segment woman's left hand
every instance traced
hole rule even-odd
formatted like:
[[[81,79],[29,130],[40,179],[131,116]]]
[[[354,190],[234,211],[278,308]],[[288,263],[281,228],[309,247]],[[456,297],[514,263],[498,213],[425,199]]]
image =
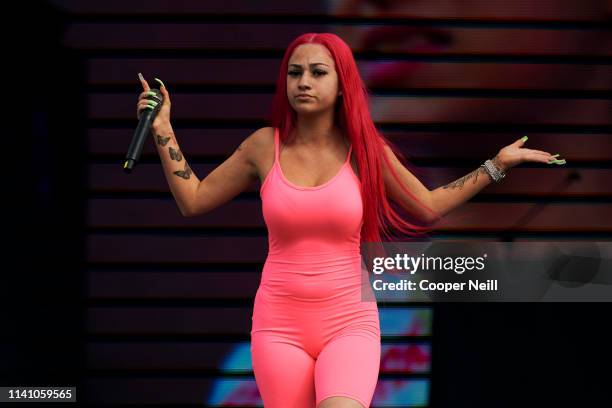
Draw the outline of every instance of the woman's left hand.
[[[528,137],[524,135],[524,137],[501,149],[493,160],[493,161],[502,171],[506,171],[511,168],[523,162],[539,162],[549,164],[566,164],[565,160],[558,157],[559,154],[552,155],[549,153],[544,151],[532,149],[522,148]]]

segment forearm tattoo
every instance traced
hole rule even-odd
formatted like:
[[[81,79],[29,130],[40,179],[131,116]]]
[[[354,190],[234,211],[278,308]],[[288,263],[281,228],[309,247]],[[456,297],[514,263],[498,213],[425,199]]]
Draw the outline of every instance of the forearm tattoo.
[[[185,166],[184,170],[182,170],[174,171],[173,174],[177,175],[177,176],[187,180],[188,179],[189,179],[192,173],[192,171],[187,162],[185,162]]]
[[[173,174],[186,180],[190,178],[192,171],[187,162],[185,162],[185,166],[183,170],[178,170],[173,172]],[[169,145],[169,154],[171,159],[179,162],[183,160],[183,156],[181,152],[179,148],[176,149]],[[158,145],[165,147],[171,139],[171,136],[164,136],[157,134],[156,137]]]
[[[180,162],[182,159],[182,155],[179,149],[174,149],[171,147],[169,147],[169,152],[171,160],[172,159]]]
[[[478,176],[481,175],[486,176],[486,171],[483,167],[479,167],[479,168],[453,182],[448,184],[443,187],[445,189],[453,188],[462,189],[465,184],[469,179],[473,179],[473,184],[477,183]]]
[[[165,137],[158,134],[157,137],[157,143],[163,147],[163,146],[167,146],[166,145],[171,138],[169,137]]]

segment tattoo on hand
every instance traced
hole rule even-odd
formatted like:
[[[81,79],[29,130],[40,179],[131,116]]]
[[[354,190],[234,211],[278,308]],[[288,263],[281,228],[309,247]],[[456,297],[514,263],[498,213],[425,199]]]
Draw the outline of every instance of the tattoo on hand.
[[[480,167],[479,168],[466,175],[455,181],[444,186],[443,188],[445,189],[452,188],[456,188],[461,189],[464,185],[469,179],[473,178],[473,183],[471,184],[475,184],[477,181],[479,174],[486,174],[486,170],[484,168]]]
[[[187,162],[185,162],[185,166],[184,170],[181,170],[175,171],[172,173],[184,179],[189,179],[191,174],[192,174],[192,171],[189,166]]]
[[[182,159],[182,155],[179,149],[176,149],[176,150],[171,147],[169,147],[169,152],[171,160],[172,159],[180,162]]]
[[[170,137],[164,137],[160,135],[157,135],[157,143],[162,146],[165,146],[168,142],[170,139]]]

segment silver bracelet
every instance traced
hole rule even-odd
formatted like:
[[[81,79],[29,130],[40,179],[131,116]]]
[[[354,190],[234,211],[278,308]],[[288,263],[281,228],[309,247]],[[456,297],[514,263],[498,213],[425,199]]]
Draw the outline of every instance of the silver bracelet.
[[[499,183],[506,175],[505,172],[502,171],[495,166],[491,160],[486,160],[484,164],[481,165],[481,167],[484,167],[490,177],[495,183]]]

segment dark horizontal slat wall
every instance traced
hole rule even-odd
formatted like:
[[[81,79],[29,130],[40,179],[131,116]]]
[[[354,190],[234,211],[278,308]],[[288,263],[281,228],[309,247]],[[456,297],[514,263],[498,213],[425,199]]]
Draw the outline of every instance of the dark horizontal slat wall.
[[[107,1],[103,3],[87,2],[76,0],[51,0],[51,3],[68,12],[77,14],[98,15],[142,15],[149,17],[168,14],[205,16],[210,15],[247,14],[256,16],[291,15],[301,16],[308,15],[318,16],[331,12],[338,16],[351,16],[360,15],[360,11],[350,7],[343,7],[343,2],[324,2],[320,1],[304,2],[296,5],[290,4],[282,0],[268,0],[255,3],[244,1],[232,1],[230,10],[228,3],[204,2],[197,0],[184,0],[179,3],[169,0],[160,0],[148,1],[146,11],[135,4],[119,0]],[[557,0],[538,0],[539,7],[533,7],[529,1],[516,1],[511,3],[501,0],[492,0],[482,5],[478,9],[459,7],[445,0],[432,0],[425,3],[413,2],[385,12],[385,17],[396,17],[430,19],[445,19],[462,20],[489,19],[496,21],[536,20],[541,21],[582,21],[593,22],[605,20],[605,4],[588,3],[584,5],[568,2],[561,3]],[[368,17],[373,18],[377,15],[371,12]]]
[[[122,174],[120,164],[135,127],[135,102],[140,91],[136,73],[162,78],[172,94],[174,125],[181,148],[200,179],[230,155],[243,139],[266,122],[282,52],[291,39],[304,32],[334,31],[345,38],[355,53],[361,73],[372,92],[373,117],[384,133],[402,149],[419,178],[431,189],[461,177],[523,134],[531,136],[527,146],[562,154],[569,162],[567,166],[525,165],[515,168],[502,185],[492,185],[442,222],[433,239],[457,236],[473,239],[499,239],[511,231],[515,236],[567,238],[576,234],[610,237],[612,126],[610,47],[600,46],[610,39],[610,31],[601,24],[606,13],[595,5],[559,8],[556,0],[541,1],[535,10],[526,2],[491,1],[477,11],[452,7],[446,1],[418,2],[377,16],[320,2],[292,3],[278,1],[248,2],[151,1],[144,7],[125,1],[87,2],[52,0],[54,4],[74,17],[64,36],[64,44],[87,55],[90,127],[86,135],[89,161],[88,309],[89,400],[99,405],[215,406],[215,398],[204,399],[205,391],[218,386],[219,375],[238,383],[246,396],[254,390],[251,370],[231,374],[219,370],[223,357],[248,345],[251,305],[268,245],[256,183],[234,200],[202,217],[182,218],[169,191],[152,142],[146,145],[142,162],[131,176]],[[365,40],[364,32],[377,26],[411,27],[411,23],[445,29],[456,41],[436,52],[390,43],[378,49]],[[392,344],[412,362],[416,353],[429,362],[429,340],[417,336],[398,339],[383,338],[383,361]],[[388,377],[394,373],[382,371],[378,392],[401,393],[429,377],[429,365],[401,371],[412,382],[399,385]],[[389,58],[399,62],[412,74],[400,80],[372,76]]]
[[[484,230],[496,231],[516,228],[523,231],[539,231],[549,229],[561,232],[578,230],[607,231],[612,227],[612,217],[609,217],[610,202],[587,204],[581,202],[565,204],[555,203],[522,203],[502,203],[494,205],[490,203],[468,203],[447,216],[438,224],[437,229],[441,231]],[[89,222],[91,227],[106,228],[192,228],[221,227],[236,228],[261,228],[265,226],[260,216],[261,208],[254,199],[236,200],[195,219],[186,219],[180,215],[173,200],[169,199],[150,199],[146,201],[137,199],[95,199],[90,201],[90,213]],[[526,222],[520,223],[523,215],[528,213],[535,206],[544,206],[543,210]],[[194,253],[208,248],[194,248]],[[236,259],[240,259],[241,255],[236,254]],[[501,212],[505,217],[497,216]],[[124,238],[117,236],[117,241]]]
[[[612,100],[581,100],[580,105],[584,108],[573,115],[555,117],[555,113],[562,110],[567,102],[557,99],[535,99],[527,101],[517,98],[504,98],[492,104],[487,103],[491,98],[469,98],[392,96],[382,97],[371,97],[371,102],[389,109],[371,114],[379,124],[404,122],[417,123],[433,123],[436,117],[436,109],[466,113],[462,117],[470,122],[494,123],[502,121],[521,124],[531,119],[536,124],[612,126],[612,119],[609,114],[612,110]],[[193,95],[179,93],[172,96],[172,102],[181,108],[173,109],[173,117],[178,120],[223,120],[227,121],[240,120],[256,121],[268,115],[273,95],[251,94],[234,94],[214,93]],[[89,116],[95,120],[127,120],[132,118],[131,111],[135,105],[130,95],[113,93],[109,94],[91,94],[89,101]],[[451,123],[455,121],[452,117],[440,123]],[[542,116],[534,118],[533,112],[539,112]],[[481,117],[472,112],[487,115]]]
[[[143,23],[77,23],[68,28],[65,34],[66,46],[88,50],[124,50],[139,49],[152,50],[161,49],[184,50],[196,49],[219,50],[274,50],[287,46],[287,40],[305,32],[320,32],[329,30],[329,25],[297,24],[273,24],[274,31],[270,31],[270,24],[188,23],[184,24],[160,23],[151,24]],[[571,47],[573,43],[599,39],[603,36],[609,35],[607,30],[567,30],[516,28],[495,28],[449,28],[444,31],[464,41],[446,50],[442,50],[441,54],[461,53],[475,55],[498,54],[549,55],[606,55],[610,56],[611,50],[582,50]],[[355,52],[373,51],[366,44],[354,43],[347,42]],[[390,44],[385,51],[391,52],[406,53],[403,46]],[[352,26],[352,30],[368,30],[371,26]],[[152,36],[151,32],[163,32],[163,36]],[[402,27],[410,27],[409,23],[403,23]]]
[[[480,89],[565,90],[609,90],[609,84],[588,82],[598,71],[609,69],[605,66],[582,64],[547,64],[544,68],[542,64],[522,63],[506,63],[420,62],[422,68],[409,78],[409,84],[397,83],[392,86],[394,90],[407,92],[420,89]],[[88,65],[89,75],[89,84],[94,88],[105,86],[134,86],[133,73],[146,67],[155,67],[155,71],[172,85],[186,91],[202,86],[219,86],[230,84],[254,87],[258,86],[273,89],[278,69],[277,59],[217,58],[126,58],[121,61],[121,70],[117,70],[117,60],[112,58],[91,58]],[[365,60],[358,58],[357,63],[362,76],[366,76],[369,71],[383,64],[378,61]],[[536,83],[520,73],[543,68],[546,72],[546,77]],[[459,75],[459,68],[461,72],[469,71],[469,76]],[[445,81],[440,81],[440,75],[445,75]],[[563,79],[570,79],[559,83]]]
[[[496,195],[501,199],[510,194],[518,194],[536,197],[542,196],[559,198],[566,197],[603,197],[612,195],[612,187],[609,182],[612,175],[612,169],[574,168],[567,169],[533,168],[518,168],[513,170],[513,176],[504,184],[499,184],[491,186],[486,195]],[[138,177],[127,179],[117,171],[115,164],[91,164],[89,168],[89,179],[92,197],[103,196],[119,198],[133,192],[166,194],[167,190],[166,181],[157,177],[159,172],[159,165],[153,164],[140,164],[140,173]],[[421,169],[420,179],[423,183],[431,187],[441,184],[446,180],[455,179],[465,174],[466,168],[428,167]],[[196,165],[191,166],[199,174],[207,174],[214,169],[214,165]],[[259,183],[253,183],[246,191],[258,194],[260,187]],[[548,185],[549,189],[543,188],[542,185]]]
[[[464,160],[477,160],[499,148],[501,143],[512,143],[514,135],[509,132],[485,131],[469,132],[461,131],[443,132],[415,131],[409,129],[405,131],[384,131],[385,135],[401,148],[405,156],[412,160],[426,161],[438,167],[447,165],[445,160],[459,161]],[[539,148],[551,151],[555,149],[563,151],[570,167],[577,161],[586,165],[607,160],[612,153],[612,146],[609,133],[537,133],[537,141]],[[211,158],[219,159],[232,152],[253,129],[252,128],[229,128],[195,129],[181,128],[181,145],[196,164]],[[87,136],[92,163],[110,163],[124,152],[124,146],[129,144],[131,139],[130,128],[90,128]],[[153,159],[158,160],[155,146],[146,143],[143,152],[144,160]],[[547,167],[538,165],[542,170]],[[431,140],[436,140],[435,146]]]

